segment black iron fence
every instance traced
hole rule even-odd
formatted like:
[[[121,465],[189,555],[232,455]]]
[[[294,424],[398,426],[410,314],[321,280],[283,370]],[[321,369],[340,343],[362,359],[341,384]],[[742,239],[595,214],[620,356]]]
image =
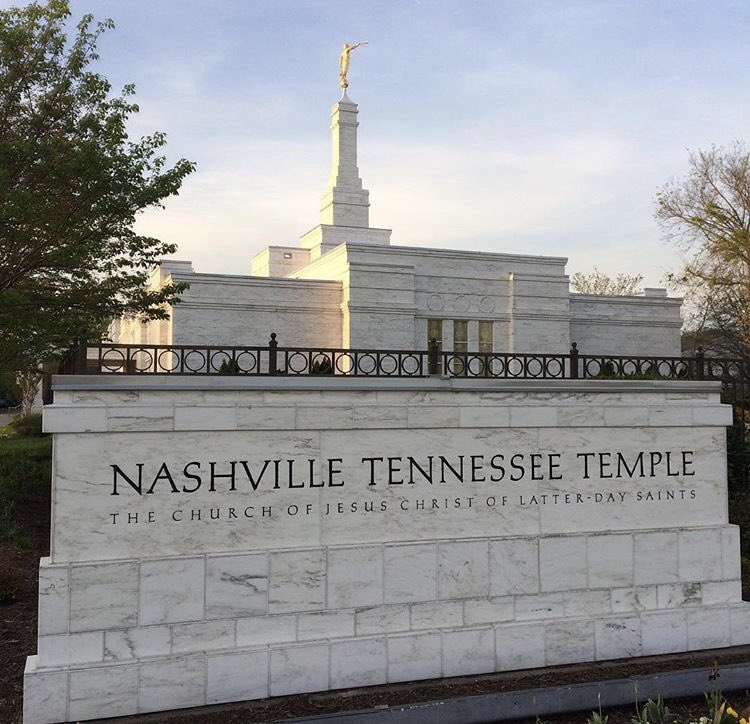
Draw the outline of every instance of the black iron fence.
[[[423,377],[431,375],[501,379],[609,379],[718,380],[739,385],[750,380],[750,360],[706,357],[700,348],[694,357],[583,355],[574,342],[568,354],[454,352],[441,350],[434,340],[423,350],[383,350],[312,347],[285,347],[278,344],[276,334],[272,332],[268,346],[183,345],[127,345],[81,339],[77,341],[62,359],[59,374],[106,374],[157,375],[180,374],[203,375],[283,375],[287,376],[334,375],[387,377]]]

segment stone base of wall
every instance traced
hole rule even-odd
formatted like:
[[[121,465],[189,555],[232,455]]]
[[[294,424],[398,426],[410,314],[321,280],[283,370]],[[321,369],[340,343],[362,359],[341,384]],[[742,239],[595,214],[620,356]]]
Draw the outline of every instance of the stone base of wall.
[[[64,667],[38,668],[39,656],[28,656],[24,680],[24,724],[46,724],[159,711],[299,693],[565,664],[750,644],[750,602],[603,616],[449,628],[436,632],[399,633],[303,643],[277,644],[187,655],[144,657],[137,660]]]
[[[489,538],[215,554],[79,564],[52,564],[45,558],[40,568],[40,606],[38,655],[29,657],[25,677],[24,724],[82,720],[297,693],[750,644],[750,603],[741,602],[738,527],[726,525],[673,531],[655,530],[502,538]]]

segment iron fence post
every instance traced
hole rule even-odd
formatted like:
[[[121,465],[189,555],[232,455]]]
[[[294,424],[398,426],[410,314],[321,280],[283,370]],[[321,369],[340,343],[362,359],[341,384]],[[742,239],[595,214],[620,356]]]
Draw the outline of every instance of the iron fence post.
[[[570,379],[578,379],[579,350],[578,350],[576,342],[572,342],[570,352]]]
[[[87,360],[88,344],[87,333],[85,330],[81,330],[76,344],[75,367],[76,374],[86,374],[87,370]]]
[[[696,350],[696,380],[705,380],[705,363],[704,350],[702,346],[698,346]]]
[[[276,339],[277,335],[273,331],[270,336],[269,349],[269,375],[275,375],[278,373],[277,366],[277,351],[278,343]]]
[[[428,349],[428,375],[436,375],[440,374],[439,365],[439,346],[436,339],[432,338],[429,342]]]

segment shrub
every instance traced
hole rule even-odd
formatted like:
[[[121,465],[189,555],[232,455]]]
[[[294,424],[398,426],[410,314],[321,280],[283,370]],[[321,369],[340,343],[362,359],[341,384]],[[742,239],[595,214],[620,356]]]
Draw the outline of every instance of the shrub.
[[[25,437],[38,436],[42,435],[42,414],[32,414],[30,415],[17,417],[4,427],[0,429],[0,438]]]
[[[42,498],[48,496],[51,482],[51,454],[52,442],[50,437],[14,437],[9,438],[0,438],[0,513],[5,505],[18,503],[33,498]]]
[[[218,370],[220,374],[239,374],[241,370],[238,362],[234,359],[227,359],[222,362]]]
[[[632,720],[632,724],[671,724],[671,713],[664,703],[660,695],[656,701],[649,699],[643,707]]]
[[[331,361],[328,357],[323,356],[314,361],[310,374],[315,375],[324,375],[333,374],[333,369]]]

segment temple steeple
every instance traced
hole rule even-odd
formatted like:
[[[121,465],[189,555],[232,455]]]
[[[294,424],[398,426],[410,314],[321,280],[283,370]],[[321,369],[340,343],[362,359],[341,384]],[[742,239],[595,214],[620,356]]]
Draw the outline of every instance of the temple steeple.
[[[344,242],[383,245],[390,244],[391,229],[372,228],[369,224],[369,192],[364,189],[357,162],[358,106],[348,96],[345,87],[341,97],[331,110],[332,162],[328,185],[322,197],[320,224],[301,237],[300,245],[311,250],[311,261]]]
[[[365,228],[369,227],[369,192],[363,188],[357,164],[357,146],[358,106],[350,100],[344,90],[341,98],[331,111],[332,151],[332,165],[328,186],[322,198],[321,219],[322,224]]]

